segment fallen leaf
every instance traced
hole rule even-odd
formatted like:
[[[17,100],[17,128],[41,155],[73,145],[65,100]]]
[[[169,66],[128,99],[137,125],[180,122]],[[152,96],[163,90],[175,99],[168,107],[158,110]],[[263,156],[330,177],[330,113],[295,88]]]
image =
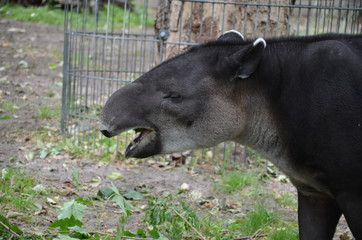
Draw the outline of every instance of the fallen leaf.
[[[288,178],[284,175],[279,175],[277,178],[277,179],[279,182],[288,183],[290,182]]]
[[[24,33],[27,31],[25,29],[19,28],[10,28],[6,31],[11,32],[20,33]]]
[[[14,218],[25,215],[22,213],[17,212],[9,211],[6,216],[8,218]]]
[[[32,161],[34,159],[35,155],[35,153],[31,151],[27,151],[29,152],[24,153],[24,156],[27,161]]]
[[[95,178],[91,179],[91,180],[89,184],[89,185],[94,188],[98,187],[101,183],[102,180],[101,177],[97,176]]]
[[[112,172],[111,174],[107,175],[107,179],[108,178],[112,180],[122,179],[123,177],[120,172]]]
[[[54,206],[52,205],[57,205],[57,202],[54,200],[50,198],[47,198],[46,201],[48,204]]]
[[[189,195],[190,199],[196,201],[194,200],[198,200],[201,199],[202,195],[202,194],[201,192],[197,190],[192,190],[194,191],[191,191]]]
[[[132,190],[127,190],[125,194],[122,195],[128,200],[140,200],[145,198],[145,195],[139,192]]]
[[[18,62],[17,66],[21,68],[25,69],[29,68],[29,66],[27,62],[23,60],[22,60]]]
[[[32,190],[40,194],[47,194],[47,191],[44,185],[42,184],[38,184],[32,188]]]

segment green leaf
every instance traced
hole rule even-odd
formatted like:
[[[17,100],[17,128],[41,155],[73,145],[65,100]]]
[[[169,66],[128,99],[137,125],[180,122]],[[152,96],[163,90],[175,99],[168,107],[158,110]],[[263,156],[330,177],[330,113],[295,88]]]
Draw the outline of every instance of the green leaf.
[[[84,211],[87,207],[78,201],[74,200],[67,202],[62,206],[62,207],[60,210],[60,214],[58,215],[58,219],[71,218],[73,215],[74,217],[74,218],[81,221],[83,219],[84,215]]]
[[[49,65],[48,63],[48,68],[52,70],[57,68],[60,67],[56,64],[50,63]]]
[[[50,153],[51,152],[47,149],[44,149],[39,152],[39,157],[43,159],[45,159]]]
[[[136,191],[132,190],[127,190],[125,194],[123,194],[124,197],[129,200],[140,200],[145,198],[145,195]]]
[[[143,229],[141,228],[140,227],[137,231],[137,237],[146,238],[147,237]]]
[[[89,238],[90,236],[90,235],[86,230],[79,226],[73,226],[68,228],[70,229],[68,230],[71,230],[82,235],[82,237]]]
[[[8,115],[2,115],[4,116],[0,116],[0,119],[3,120],[8,120],[12,118]]]
[[[110,200],[115,201],[117,204],[126,215],[129,216],[131,215],[131,210],[133,207],[120,193],[117,187],[112,183],[112,185],[111,189],[113,190],[113,194],[110,198]]]
[[[120,172],[112,172],[111,174],[107,175],[107,179],[108,178],[112,180],[122,179],[123,177]]]
[[[154,226],[152,230],[148,230],[148,232],[151,238],[157,239],[161,236],[160,235],[157,228],[155,227]]]
[[[61,240],[81,240],[79,238],[75,238],[68,236],[70,235],[62,234],[58,234],[58,238]]]
[[[88,200],[86,200],[82,198],[78,198],[74,200],[77,202],[85,205],[89,204],[92,204],[92,202]]]
[[[101,197],[102,198],[107,198],[107,199],[111,197],[114,192],[111,187],[107,186],[105,187],[103,187],[98,191],[97,196]]]
[[[51,228],[55,228],[59,227],[62,230],[67,230],[71,227],[77,226],[80,227],[84,224],[80,221],[75,219],[73,215],[72,217],[69,218],[59,219],[55,221],[51,224],[48,226]]]
[[[60,146],[51,146],[53,147],[49,147],[51,148],[49,149],[51,153],[55,155],[59,155],[64,153],[63,150],[64,149]]]
[[[24,233],[23,232],[23,231],[19,229],[16,225],[11,224],[7,219],[7,218],[0,214],[0,222],[6,226],[14,232],[20,234]],[[0,230],[8,230],[6,229],[0,224]]]
[[[123,232],[123,236],[132,237],[137,237],[137,235],[129,231],[125,230],[123,230],[122,234]]]
[[[79,190],[79,170],[73,167],[71,173],[72,178],[72,182],[76,189]]]
[[[158,239],[159,240],[169,240],[169,238],[168,238],[161,233],[159,233],[160,235]]]

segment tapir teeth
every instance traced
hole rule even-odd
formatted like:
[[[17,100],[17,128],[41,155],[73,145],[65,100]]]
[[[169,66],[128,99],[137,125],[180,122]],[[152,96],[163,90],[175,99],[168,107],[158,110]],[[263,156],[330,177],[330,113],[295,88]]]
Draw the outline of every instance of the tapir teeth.
[[[136,134],[135,138],[131,141],[126,150],[126,155],[128,155],[148,134],[152,132],[152,130],[144,129],[136,128],[138,129],[135,129]]]

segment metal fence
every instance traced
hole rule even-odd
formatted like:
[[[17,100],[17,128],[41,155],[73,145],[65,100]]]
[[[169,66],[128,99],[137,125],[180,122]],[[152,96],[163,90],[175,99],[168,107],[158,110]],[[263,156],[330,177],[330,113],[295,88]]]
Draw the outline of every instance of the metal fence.
[[[193,45],[213,39],[226,30],[235,29],[250,38],[259,37],[272,37],[284,35],[310,35],[329,32],[348,33],[362,33],[362,0],[257,0],[252,1],[238,0],[232,1],[186,0],[137,0],[130,2],[126,0],[65,0],[63,4],[65,12],[63,91],[61,129],[65,136],[74,140],[83,145],[95,154],[111,154],[122,151],[133,133],[124,133],[115,140],[103,138],[98,131],[98,115],[105,102],[112,92],[129,83],[164,60],[175,55]],[[215,148],[197,151],[180,156],[196,161],[212,159],[216,164],[219,160],[238,162],[245,160],[245,149],[241,146],[231,143],[226,143]]]

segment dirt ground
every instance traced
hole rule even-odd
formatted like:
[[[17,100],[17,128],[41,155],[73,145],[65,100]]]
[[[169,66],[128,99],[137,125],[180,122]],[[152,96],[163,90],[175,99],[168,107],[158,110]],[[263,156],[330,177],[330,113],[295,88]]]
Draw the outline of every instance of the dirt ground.
[[[41,128],[59,129],[59,120],[45,120],[39,118],[39,106],[60,106],[61,97],[63,33],[63,28],[32,23],[26,23],[5,19],[0,19],[0,102],[14,102],[17,108],[10,112],[4,109],[0,109],[0,116],[9,115],[10,119],[0,119],[0,166],[23,166],[30,175],[35,176],[38,181],[47,187],[59,190],[51,197],[60,204],[80,196],[87,196],[91,193],[96,194],[99,188],[111,182],[105,177],[114,172],[121,172],[122,179],[112,180],[118,187],[124,189],[134,189],[144,184],[155,193],[169,192],[174,193],[178,191],[183,183],[187,183],[193,191],[199,194],[199,198],[213,198],[221,201],[223,196],[217,195],[213,187],[213,183],[218,177],[211,174],[199,174],[188,171],[183,167],[162,167],[152,163],[130,164],[119,162],[103,163],[85,159],[70,158],[67,154],[52,156],[43,159],[38,156],[26,157],[36,146],[36,142],[31,139],[32,133]],[[11,219],[27,232],[40,233],[46,230],[51,221],[56,219],[57,209],[41,202],[43,214],[34,217],[38,220],[29,224],[20,218]],[[88,215],[88,228],[108,232],[114,231],[117,225],[118,213],[110,210],[103,212],[95,207]],[[294,187],[289,184],[271,180],[264,185],[265,191],[270,191],[278,189],[278,191],[295,193]],[[74,166],[78,169],[83,189],[77,193],[69,186],[71,179],[71,171]],[[135,229],[141,224],[142,212],[135,213],[130,225]],[[335,239],[348,230],[345,220],[341,220]],[[295,210],[282,209],[289,218],[296,221],[297,214]],[[92,181],[97,178],[101,180],[100,186],[95,187],[91,186]],[[106,216],[99,220],[98,213]],[[57,65],[60,67],[49,67]]]

